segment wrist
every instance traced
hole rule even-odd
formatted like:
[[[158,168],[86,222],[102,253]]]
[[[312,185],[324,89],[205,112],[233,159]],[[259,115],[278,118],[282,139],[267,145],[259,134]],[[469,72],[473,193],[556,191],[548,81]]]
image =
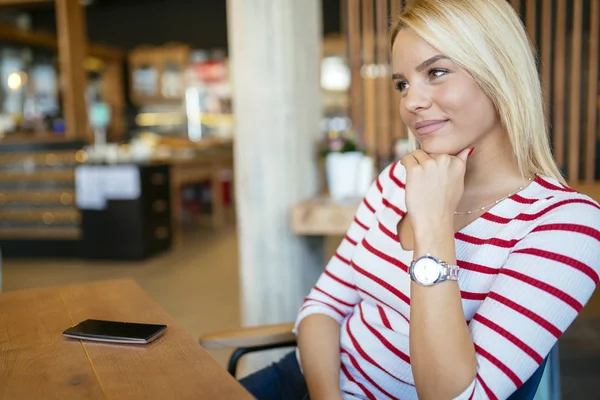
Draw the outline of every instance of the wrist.
[[[411,223],[414,232],[415,240],[425,240],[428,238],[437,238],[435,237],[443,238],[449,235],[454,236],[454,222],[453,215],[447,215],[434,216],[430,215],[420,218],[415,218]]]
[[[319,399],[328,400],[338,400],[336,399],[342,400],[343,398],[340,391],[336,392],[333,392],[322,395],[318,395],[314,398],[311,394],[311,400],[321,400]]]
[[[454,237],[454,229],[453,222],[449,222],[444,220],[439,220],[435,223],[421,224],[413,228],[414,234],[414,258],[417,258],[428,253],[433,255],[448,262],[452,261],[453,258],[455,242]]]
[[[322,391],[314,394],[309,392],[310,398],[314,400],[318,400],[321,399],[325,400],[336,399],[342,399],[341,392],[338,388],[337,390]]]

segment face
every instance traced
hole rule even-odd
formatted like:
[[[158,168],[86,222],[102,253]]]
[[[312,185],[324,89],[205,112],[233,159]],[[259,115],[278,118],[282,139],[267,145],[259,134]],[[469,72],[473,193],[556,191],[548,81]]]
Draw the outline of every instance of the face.
[[[501,134],[501,125],[493,103],[467,72],[459,67],[410,29],[404,28],[398,33],[393,48],[392,57],[394,86],[400,92],[400,114],[403,121],[413,133],[425,152],[439,154],[455,154],[468,147],[484,147],[482,141],[493,134]]]

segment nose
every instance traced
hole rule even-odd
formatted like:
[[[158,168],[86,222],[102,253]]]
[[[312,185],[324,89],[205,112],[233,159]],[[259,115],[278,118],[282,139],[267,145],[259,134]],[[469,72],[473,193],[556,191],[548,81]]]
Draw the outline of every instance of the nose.
[[[413,113],[417,113],[420,111],[426,110],[430,107],[432,102],[430,94],[425,90],[417,85],[413,85],[408,88],[406,95],[401,100],[401,106],[407,111]]]

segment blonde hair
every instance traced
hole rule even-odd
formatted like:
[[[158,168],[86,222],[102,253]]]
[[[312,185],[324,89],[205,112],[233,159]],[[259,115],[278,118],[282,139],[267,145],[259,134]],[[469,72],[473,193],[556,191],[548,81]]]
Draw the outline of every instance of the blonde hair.
[[[565,182],[554,160],[550,147],[547,124],[545,119],[542,92],[533,49],[520,19],[506,0],[415,0],[393,22],[390,34],[390,49],[399,31],[406,27],[411,29],[431,45],[441,51],[461,68],[467,71],[495,105],[501,122],[509,137],[522,176],[537,174],[552,177],[565,184]]]

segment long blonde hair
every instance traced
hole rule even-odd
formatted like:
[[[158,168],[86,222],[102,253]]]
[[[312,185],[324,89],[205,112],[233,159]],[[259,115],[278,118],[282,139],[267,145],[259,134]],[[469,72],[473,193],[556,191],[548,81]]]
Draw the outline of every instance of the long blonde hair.
[[[467,71],[495,105],[502,124],[508,135],[522,176],[529,176],[535,173],[555,178],[561,182],[565,182],[553,158],[549,142],[547,123],[545,119],[542,92],[533,49],[520,19],[506,0],[415,0],[393,22],[390,34],[390,49],[399,31],[404,28],[410,28],[431,45],[441,51],[461,68]]]

